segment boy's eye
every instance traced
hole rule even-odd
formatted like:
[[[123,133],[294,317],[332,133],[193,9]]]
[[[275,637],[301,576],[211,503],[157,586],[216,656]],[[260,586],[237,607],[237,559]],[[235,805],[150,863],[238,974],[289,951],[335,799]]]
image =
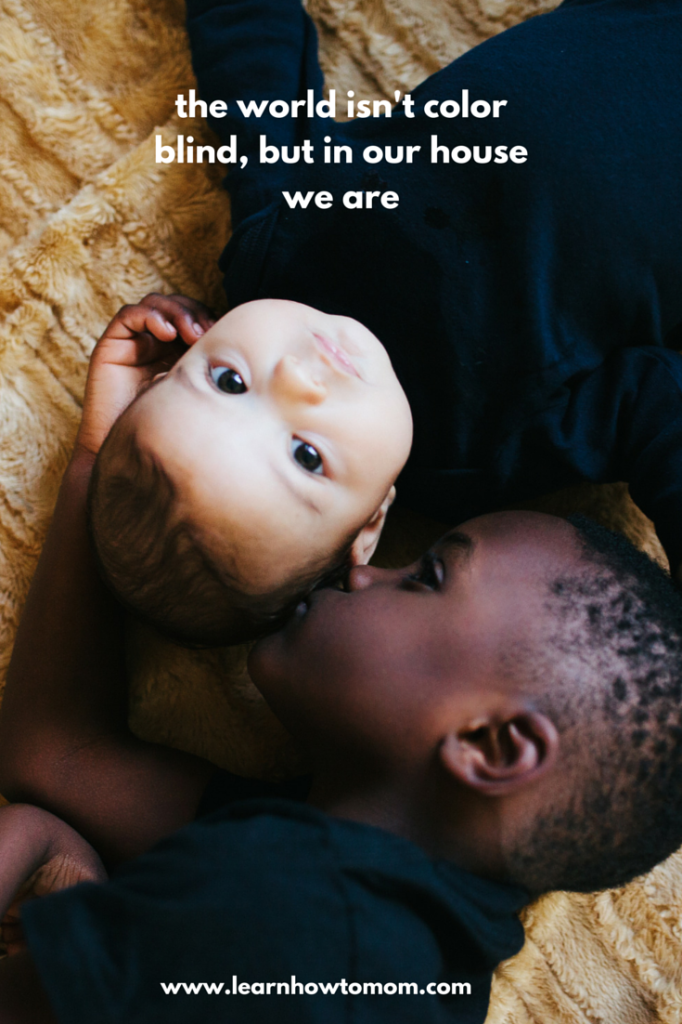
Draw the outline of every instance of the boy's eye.
[[[309,472],[317,474],[322,474],[323,470],[323,460],[317,451],[312,445],[297,438],[292,438],[292,454],[295,461],[303,468]]]
[[[422,559],[416,572],[408,574],[404,579],[408,582],[414,582],[419,583],[430,589],[438,589],[441,585],[443,581],[443,566],[441,561],[429,552]]]
[[[231,368],[220,366],[210,368],[210,374],[213,381],[220,390],[229,394],[240,394],[247,391],[247,387],[241,375],[235,370]]]

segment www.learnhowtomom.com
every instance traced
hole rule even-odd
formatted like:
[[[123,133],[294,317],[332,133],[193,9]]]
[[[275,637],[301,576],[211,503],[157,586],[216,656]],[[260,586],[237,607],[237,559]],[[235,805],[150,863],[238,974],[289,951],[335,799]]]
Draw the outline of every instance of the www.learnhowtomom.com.
[[[431,982],[422,987],[417,982],[348,982],[345,978],[335,982],[300,982],[293,975],[289,982],[240,982],[237,976],[233,974],[231,982],[159,982],[165,995],[310,995],[436,995],[440,996],[461,995],[471,995],[471,985],[467,982]]]

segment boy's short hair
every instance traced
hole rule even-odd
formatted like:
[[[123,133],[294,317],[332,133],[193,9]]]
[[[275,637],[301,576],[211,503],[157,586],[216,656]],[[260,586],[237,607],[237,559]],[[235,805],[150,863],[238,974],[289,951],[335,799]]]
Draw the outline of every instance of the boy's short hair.
[[[668,574],[623,537],[579,515],[569,520],[578,532],[587,572],[560,576],[552,581],[547,601],[553,632],[545,649],[522,658],[526,671],[529,667],[543,696],[538,704],[557,724],[575,783],[568,806],[558,798],[556,812],[539,817],[520,848],[508,852],[509,877],[536,893],[558,888],[587,892],[623,884],[657,864],[682,845],[682,594]]]
[[[171,640],[182,645],[196,647],[226,645],[254,637],[276,627],[315,586],[344,574],[354,534],[324,564],[314,563],[294,575],[277,595],[274,610],[272,594],[253,598],[242,593],[237,575],[227,565],[218,563],[202,540],[197,526],[176,514],[177,493],[173,482],[153,454],[138,445],[134,431],[118,431],[119,420],[108,436],[96,460],[89,491],[89,522],[101,576],[123,605]],[[121,468],[103,471],[103,463],[114,447],[121,458]],[[235,611],[242,612],[249,625],[248,635],[235,635]]]

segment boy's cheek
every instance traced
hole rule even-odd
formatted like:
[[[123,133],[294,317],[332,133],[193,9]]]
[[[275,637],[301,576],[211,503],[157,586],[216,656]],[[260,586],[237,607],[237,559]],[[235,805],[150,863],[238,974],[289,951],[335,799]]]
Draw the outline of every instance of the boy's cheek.
[[[273,683],[285,673],[287,660],[284,654],[281,630],[258,641],[252,649],[248,657],[247,666],[249,674],[254,684],[265,693],[269,683]]]

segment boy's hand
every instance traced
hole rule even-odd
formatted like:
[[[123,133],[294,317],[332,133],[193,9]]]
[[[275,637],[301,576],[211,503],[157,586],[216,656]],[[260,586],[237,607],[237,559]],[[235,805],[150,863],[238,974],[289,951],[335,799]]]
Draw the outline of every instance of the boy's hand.
[[[85,393],[82,422],[77,436],[76,449],[95,456],[117,418],[137,396],[142,388],[158,375],[170,369],[187,348],[196,342],[215,321],[209,310],[196,300],[178,295],[166,296],[154,293],[145,297],[139,304],[124,306],[113,319],[98,342],[91,357]]]
[[[6,952],[10,956],[25,951],[27,947],[20,919],[21,907],[30,900],[54,893],[86,881],[105,881],[107,876],[99,858],[89,844],[82,840],[90,856],[80,856],[64,852],[56,854],[37,869],[34,873],[20,888],[0,924],[0,942],[4,945]],[[91,859],[95,857],[99,870],[95,869]]]
[[[0,810],[0,848],[4,855],[0,864],[0,914],[11,899],[2,919],[0,937],[9,955],[24,951],[26,947],[20,922],[20,906],[29,900],[62,890],[84,881],[105,881],[108,876],[95,850],[75,831],[54,815],[30,805],[12,805]]]

